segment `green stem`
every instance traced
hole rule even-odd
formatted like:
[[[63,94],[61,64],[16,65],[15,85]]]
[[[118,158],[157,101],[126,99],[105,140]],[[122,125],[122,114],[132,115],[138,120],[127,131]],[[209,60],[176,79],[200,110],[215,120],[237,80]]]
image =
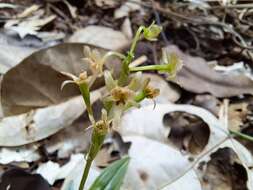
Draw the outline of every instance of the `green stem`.
[[[130,50],[129,54],[130,52],[130,54],[134,54],[135,49],[138,41],[140,38],[144,28],[146,28],[144,26],[140,26],[137,31],[132,43]]]
[[[92,163],[100,149],[104,141],[105,137],[107,133],[107,127],[108,127],[106,123],[100,123],[98,122],[94,124],[91,140],[91,145],[88,154],[87,160],[82,177],[79,187],[79,190],[83,190],[86,181],[88,177],[88,176],[91,166]]]
[[[137,43],[141,37],[142,32],[145,27],[141,26],[140,26],[137,31],[132,43],[130,50],[127,54],[127,55],[124,59],[122,64],[119,80],[119,85],[121,86],[126,85],[124,84],[128,81],[127,80],[129,73],[129,65],[132,61],[134,57],[134,53],[136,48]]]
[[[253,143],[253,137],[242,133],[240,132],[235,131],[231,130],[229,130],[230,133],[241,138],[245,140],[252,141]]]
[[[83,190],[84,188],[85,183],[88,177],[88,176],[91,166],[93,160],[87,159],[87,160],[84,171],[82,177],[79,188],[79,190]]]
[[[148,65],[146,66],[133,67],[131,68],[130,66],[129,70],[132,72],[143,71],[153,71],[155,70],[160,71],[164,71],[168,70],[168,65]]]

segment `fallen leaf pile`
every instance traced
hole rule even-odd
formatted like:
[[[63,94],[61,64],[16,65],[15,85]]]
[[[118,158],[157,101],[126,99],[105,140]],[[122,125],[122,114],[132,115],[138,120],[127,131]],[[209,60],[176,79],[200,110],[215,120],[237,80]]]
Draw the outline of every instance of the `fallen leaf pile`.
[[[0,3],[0,11],[8,9],[0,33],[0,159],[0,190],[26,190],[31,187],[35,190],[74,190],[78,189],[85,163],[85,156],[90,145],[91,133],[90,125],[83,100],[78,88],[74,85],[68,85],[61,91],[61,84],[68,78],[61,72],[66,72],[76,75],[84,71],[91,72],[87,64],[83,60],[83,46],[95,47],[102,55],[109,50],[127,52],[137,26],[158,16],[154,7],[159,11],[158,0],[150,4],[140,0],[122,1],[102,0],[88,1],[85,6],[78,1],[46,0],[45,4],[25,6],[8,3]],[[219,50],[212,49],[203,56],[204,51],[198,50],[198,40],[204,36],[199,35],[195,40],[197,53],[186,49],[180,49],[184,44],[171,44],[169,39],[166,43],[166,35],[174,36],[178,28],[188,26],[190,32],[194,31],[193,37],[200,32],[198,27],[180,23],[177,19],[188,20],[178,15],[185,7],[170,6],[168,8],[174,16],[175,21],[162,22],[163,27],[175,27],[170,33],[165,29],[161,40],[153,43],[141,42],[137,48],[137,53],[133,64],[157,64],[161,56],[160,49],[165,47],[167,52],[176,54],[183,64],[182,68],[173,81],[167,81],[165,76],[155,72],[142,74],[150,79],[150,85],[160,89],[160,93],[154,100],[146,99],[141,103],[140,108],[132,108],[125,112],[117,129],[110,131],[91,167],[85,190],[90,188],[100,174],[106,173],[105,168],[123,158],[129,161],[127,171],[120,189],[139,190],[247,190],[253,189],[253,143],[238,136],[231,135],[231,131],[240,132],[249,135],[253,135],[252,127],[253,123],[252,110],[253,80],[251,67],[244,62],[249,55],[241,55],[240,60],[229,65],[221,64],[225,52],[220,52],[220,57],[214,60],[206,59],[212,57],[214,52]],[[104,94],[104,81],[99,78],[91,89],[91,101],[95,114],[95,118],[99,118],[101,111],[101,98]],[[212,31],[210,39],[226,39],[226,32],[217,26],[208,25],[204,30]],[[189,7],[194,7],[184,14],[190,14],[192,10],[209,10],[209,4],[197,1],[189,1]],[[120,61],[113,58],[106,63],[106,67],[118,71]],[[162,19],[167,18],[163,11]],[[172,12],[178,9],[178,14]],[[201,47],[205,44],[201,41]]]

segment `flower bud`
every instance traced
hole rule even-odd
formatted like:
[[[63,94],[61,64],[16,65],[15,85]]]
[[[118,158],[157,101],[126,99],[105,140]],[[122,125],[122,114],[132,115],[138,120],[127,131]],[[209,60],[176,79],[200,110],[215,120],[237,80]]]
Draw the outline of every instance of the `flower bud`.
[[[156,41],[158,36],[160,33],[162,29],[162,27],[157,25],[153,23],[148,27],[143,29],[143,32],[144,38],[150,41]]]

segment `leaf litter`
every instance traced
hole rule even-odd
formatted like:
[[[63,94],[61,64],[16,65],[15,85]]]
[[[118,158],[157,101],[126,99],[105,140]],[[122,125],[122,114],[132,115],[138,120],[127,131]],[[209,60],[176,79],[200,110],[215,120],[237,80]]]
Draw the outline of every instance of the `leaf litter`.
[[[1,8],[6,17],[5,28],[17,35],[21,44],[4,44],[0,53],[2,78],[1,87],[1,101],[3,116],[0,123],[1,146],[0,151],[0,164],[5,165],[26,163],[29,171],[12,171],[14,175],[4,171],[0,188],[6,188],[7,183],[17,183],[19,173],[26,176],[21,185],[31,178],[36,178],[34,188],[39,184],[46,189],[50,186],[59,189],[58,182],[66,178],[61,189],[77,189],[85,161],[79,152],[87,152],[90,140],[90,132],[82,128],[88,127],[87,118],[80,117],[85,111],[77,89],[70,85],[61,92],[59,87],[66,78],[59,72],[63,71],[78,75],[80,71],[87,70],[87,66],[80,60],[83,56],[82,48],[86,43],[97,47],[100,51],[105,52],[104,48],[112,50],[126,49],[138,25],[154,20],[163,23],[166,42],[166,36],[176,45],[170,45],[160,42],[150,45],[146,44],[140,48],[146,55],[146,64],[159,61],[160,55],[157,50],[165,46],[169,52],[174,52],[182,59],[184,66],[172,84],[154,73],[149,74],[154,85],[161,87],[161,93],[156,99],[156,103],[146,100],[139,110],[131,110],[124,115],[119,130],[108,136],[92,168],[87,187],[91,185],[103,168],[127,155],[133,158],[130,162],[128,171],[124,180],[123,188],[138,189],[218,189],[252,189],[252,155],[252,146],[249,142],[230,135],[229,130],[235,130],[251,135],[252,114],[250,109],[252,90],[252,74],[250,65],[251,53],[249,49],[241,51],[243,41],[251,37],[251,31],[244,22],[250,19],[248,12],[243,12],[239,7],[245,4],[225,4],[236,8],[230,8],[224,21],[233,25],[242,38],[234,39],[233,35],[239,36],[223,24],[217,24],[222,17],[222,6],[218,4],[191,2],[186,4],[155,2],[156,11],[148,2],[144,7],[141,1],[118,3],[108,0],[89,3],[82,7],[78,1],[47,1],[48,11],[45,16],[45,5],[30,4],[26,1],[24,7],[13,4],[2,4]],[[103,86],[103,80],[93,87],[94,102],[98,102],[101,92],[99,88]],[[189,25],[189,20],[204,16],[210,18],[194,26],[195,19]],[[29,173],[40,173],[44,180],[39,176],[35,177]],[[71,41],[76,43],[65,43],[53,46],[63,41]],[[20,53],[16,57],[9,49]],[[149,46],[149,54],[143,49]],[[236,24],[232,21],[238,21],[238,13],[241,19]],[[16,130],[9,130],[12,125]],[[7,33],[8,38],[14,34]],[[27,47],[28,39],[32,39]],[[227,43],[228,39],[234,43]],[[38,46],[43,49],[38,51]],[[65,111],[61,108],[65,106]],[[99,106],[95,109],[100,110]]]

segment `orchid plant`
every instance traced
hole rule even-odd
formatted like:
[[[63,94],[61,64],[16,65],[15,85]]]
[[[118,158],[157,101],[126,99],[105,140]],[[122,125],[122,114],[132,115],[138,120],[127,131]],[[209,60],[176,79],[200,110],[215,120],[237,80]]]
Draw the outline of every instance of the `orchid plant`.
[[[103,55],[96,49],[91,49],[88,47],[84,47],[84,61],[88,63],[91,72],[90,76],[86,71],[79,74],[79,76],[75,76],[69,73],[63,73],[72,79],[64,82],[61,87],[69,83],[75,83],[79,88],[84,100],[89,118],[91,122],[92,131],[91,144],[87,155],[86,162],[79,188],[79,190],[83,190],[88,176],[91,165],[96,156],[99,151],[108,132],[118,127],[122,114],[130,108],[140,106],[140,102],[146,98],[153,99],[159,94],[159,90],[149,85],[150,79],[148,78],[142,78],[142,71],[157,71],[163,73],[167,73],[170,78],[173,78],[181,66],[180,61],[176,55],[166,53],[166,50],[162,50],[162,56],[161,63],[156,65],[138,66],[130,65],[134,59],[136,45],[138,41],[144,38],[150,41],[155,41],[163,28],[153,23],[147,27],[141,25],[138,29],[131,45],[130,51],[126,55],[116,52],[109,52]],[[98,77],[104,77],[106,92],[102,100],[104,106],[100,120],[95,120],[90,99],[90,88]],[[114,78],[115,74],[114,72],[106,68],[105,64],[109,57],[114,56],[119,58],[122,62],[119,78]]]

